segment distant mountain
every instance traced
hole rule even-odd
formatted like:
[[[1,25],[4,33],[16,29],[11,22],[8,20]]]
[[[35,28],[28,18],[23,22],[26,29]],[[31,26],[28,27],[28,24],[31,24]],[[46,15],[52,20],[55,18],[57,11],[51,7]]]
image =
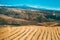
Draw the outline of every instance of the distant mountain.
[[[60,10],[55,10],[43,8],[37,8],[25,5],[20,5],[22,6],[18,5],[20,6],[0,6],[0,7],[11,8],[19,8],[27,10],[37,10],[48,11],[53,11],[60,12]]]
[[[19,8],[27,10],[44,10],[42,9],[36,8],[24,5],[22,6],[0,6],[0,7],[11,8]]]

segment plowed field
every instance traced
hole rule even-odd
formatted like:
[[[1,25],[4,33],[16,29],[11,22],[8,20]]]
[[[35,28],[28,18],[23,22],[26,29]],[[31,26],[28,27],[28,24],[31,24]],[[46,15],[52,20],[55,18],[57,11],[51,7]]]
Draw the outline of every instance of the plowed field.
[[[12,27],[8,26],[6,27],[0,27],[0,40],[60,40],[60,27],[56,26],[57,27],[50,27],[38,26],[24,26]]]

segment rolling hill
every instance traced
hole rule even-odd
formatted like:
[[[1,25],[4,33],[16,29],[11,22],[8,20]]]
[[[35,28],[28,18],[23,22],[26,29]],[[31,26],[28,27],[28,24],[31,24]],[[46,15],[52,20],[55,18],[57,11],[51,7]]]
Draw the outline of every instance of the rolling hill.
[[[0,7],[0,24],[5,24],[3,23],[8,24],[18,24],[23,25],[21,24],[26,25],[30,24],[29,25],[31,24],[32,25],[37,25],[35,24],[40,25],[39,23],[48,22],[56,22],[60,24],[60,20],[59,22],[60,18],[60,11],[47,10],[30,10],[31,9],[33,8],[30,8],[29,10],[28,6],[26,11],[26,9],[19,8],[18,6],[18,8],[16,7],[12,8],[14,7],[6,7],[2,6],[4,7]],[[3,21],[4,19],[4,23]]]

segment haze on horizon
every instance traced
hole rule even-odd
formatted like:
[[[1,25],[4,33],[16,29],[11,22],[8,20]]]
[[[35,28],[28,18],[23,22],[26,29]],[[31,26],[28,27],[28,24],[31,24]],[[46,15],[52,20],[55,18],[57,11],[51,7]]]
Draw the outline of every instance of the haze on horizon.
[[[60,0],[0,0],[0,6],[3,5],[22,5],[20,4],[24,5],[28,5],[33,7],[37,7],[50,9],[60,10]]]

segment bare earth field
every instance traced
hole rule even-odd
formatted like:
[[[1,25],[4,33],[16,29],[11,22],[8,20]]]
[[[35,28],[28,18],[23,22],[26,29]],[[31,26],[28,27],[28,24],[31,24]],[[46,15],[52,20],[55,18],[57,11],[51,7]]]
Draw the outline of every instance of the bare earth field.
[[[31,25],[33,26],[19,26],[15,27],[11,26],[4,27],[0,27],[0,40],[60,40],[60,27],[59,26],[53,27],[49,27],[39,26],[35,26]]]

